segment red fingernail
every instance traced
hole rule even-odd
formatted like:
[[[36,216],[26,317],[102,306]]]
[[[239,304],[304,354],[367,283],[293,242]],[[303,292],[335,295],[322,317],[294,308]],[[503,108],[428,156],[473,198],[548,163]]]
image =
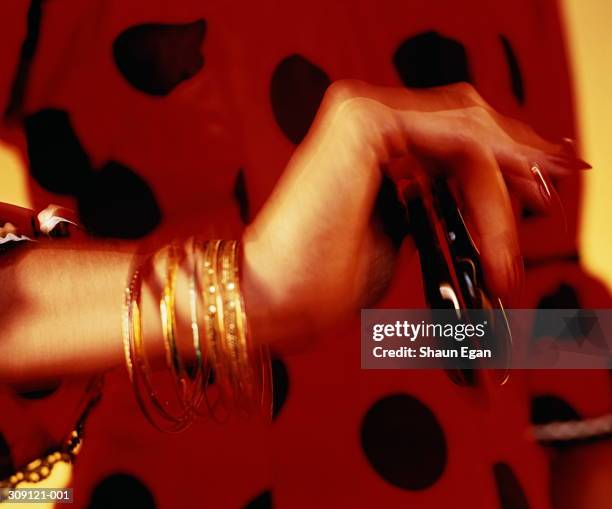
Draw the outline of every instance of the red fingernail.
[[[566,137],[561,140],[559,153],[554,154],[550,154],[550,159],[570,169],[580,170],[583,169],[589,169],[593,167],[588,163],[579,157],[576,143],[574,139]]]
[[[567,169],[576,170],[585,170],[593,168],[589,163],[579,158],[571,158],[563,156],[555,156],[551,155],[547,157],[551,163],[559,165]]]
[[[586,169],[592,169],[592,165],[581,159],[577,158],[570,164],[574,165],[572,167],[579,170]]]

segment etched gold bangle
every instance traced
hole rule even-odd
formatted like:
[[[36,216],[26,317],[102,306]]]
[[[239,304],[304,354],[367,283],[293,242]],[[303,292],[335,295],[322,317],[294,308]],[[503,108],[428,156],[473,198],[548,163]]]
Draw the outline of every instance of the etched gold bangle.
[[[267,347],[255,345],[250,337],[244,302],[240,287],[240,244],[236,241],[201,241],[192,238],[184,245],[171,244],[146,260],[131,275],[125,292],[123,333],[126,364],[139,407],[151,424],[161,431],[176,432],[185,429],[196,416],[201,416],[200,407],[205,402],[209,414],[217,421],[225,420],[233,407],[248,415],[262,410],[267,417],[271,415],[272,390],[270,357]],[[172,378],[176,398],[175,411],[171,411],[171,402],[161,397],[152,379],[152,371],[146,353],[142,328],[141,303],[143,280],[153,272],[153,260],[164,259],[165,268],[159,308],[168,371]],[[177,341],[176,290],[178,272],[184,267],[189,269],[189,305],[194,354],[193,371],[187,369]],[[214,384],[209,383],[214,372]]]
[[[223,302],[224,312],[224,335],[223,348],[230,367],[230,373],[235,405],[245,413],[250,414],[263,410],[264,414],[269,415],[271,411],[270,359],[267,347],[254,345],[249,331],[244,301],[240,286],[240,244],[236,241],[225,241],[220,244],[218,262],[218,274],[220,274],[219,293]]]

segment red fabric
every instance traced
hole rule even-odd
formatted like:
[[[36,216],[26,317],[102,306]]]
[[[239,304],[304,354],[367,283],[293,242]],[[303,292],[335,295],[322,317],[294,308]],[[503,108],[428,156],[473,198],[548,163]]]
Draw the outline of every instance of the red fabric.
[[[296,52],[323,69],[330,79],[357,78],[384,85],[401,85],[392,61],[393,52],[406,38],[432,29],[465,45],[475,86],[497,110],[528,122],[550,140],[575,135],[573,102],[556,2],[518,0],[501,4],[478,0],[459,2],[448,0],[301,2],[233,2],[189,0],[109,1],[56,0],[44,2],[40,41],[31,71],[24,106],[26,115],[50,107],[67,110],[77,134],[96,168],[112,158],[130,166],[151,185],[163,214],[159,237],[198,230],[209,236],[234,236],[241,230],[239,212],[232,198],[236,172],[243,167],[253,216],[265,201],[295,147],[276,124],[270,103],[270,81],[277,63]],[[510,464],[533,508],[549,508],[546,452],[526,439],[531,394],[545,392],[560,394],[587,416],[607,412],[611,393],[606,373],[575,374],[572,383],[564,383],[564,373],[513,373],[509,382],[489,401],[453,385],[442,372],[372,372],[359,370],[358,326],[347,323],[313,343],[312,351],[285,359],[289,372],[290,394],[276,422],[269,429],[256,422],[232,421],[224,426],[200,421],[184,434],[167,437],[150,428],[138,411],[123,369],[109,374],[102,403],[89,420],[85,445],[74,472],[76,507],[86,507],[90,491],[106,475],[120,471],[138,476],[153,493],[159,507],[242,507],[264,490],[271,490],[276,508],[345,507],[470,507],[475,509],[497,507],[498,496],[491,469],[500,460]],[[447,440],[448,458],[442,477],[423,491],[402,490],[384,481],[370,466],[360,446],[360,426],[366,410],[379,398],[395,392],[409,393],[424,402],[439,420]],[[112,43],[123,30],[140,23],[183,23],[202,18],[208,23],[202,49],[205,60],[202,70],[161,99],[132,88],[113,62]],[[568,220],[567,234],[561,217],[527,219],[520,224],[523,253],[533,261],[575,253],[581,184],[578,176],[559,185]],[[531,308],[550,287],[567,279],[585,298],[584,307],[609,306],[609,294],[571,261],[560,270],[553,266],[528,272],[528,293],[522,305]],[[25,30],[25,2],[15,2],[0,18],[4,44],[0,49],[0,105],[5,104]],[[382,306],[422,307],[417,260],[403,255],[391,289]],[[526,100],[522,107],[514,96],[499,34],[510,40],[521,66]],[[74,398],[60,391],[41,402],[19,402],[35,417],[74,404]],[[53,201],[75,208],[73,197],[50,194],[31,180],[31,193],[37,207]],[[26,150],[21,128],[4,126],[4,137]],[[0,432],[23,421],[13,412],[0,415]]]

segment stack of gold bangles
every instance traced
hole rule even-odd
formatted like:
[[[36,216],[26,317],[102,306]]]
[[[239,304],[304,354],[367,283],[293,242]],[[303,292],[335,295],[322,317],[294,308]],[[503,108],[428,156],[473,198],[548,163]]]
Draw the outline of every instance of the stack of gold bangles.
[[[172,244],[145,258],[131,273],[125,292],[123,332],[126,364],[138,403],[144,415],[158,429],[167,432],[178,432],[190,425],[196,417],[209,415],[216,420],[223,420],[235,409],[247,415],[260,411],[267,415],[271,414],[271,373],[268,347],[254,345],[250,337],[240,285],[240,247],[237,241],[202,241],[192,238],[183,244]],[[143,283],[159,296],[159,308],[167,367],[164,371],[171,379],[169,394],[162,395],[162,383],[154,381],[157,375],[152,368],[145,350],[141,302]],[[189,302],[193,353],[186,362],[177,342],[177,323],[176,296],[177,274],[184,269],[189,276]],[[164,268],[161,285],[155,283],[160,259]]]

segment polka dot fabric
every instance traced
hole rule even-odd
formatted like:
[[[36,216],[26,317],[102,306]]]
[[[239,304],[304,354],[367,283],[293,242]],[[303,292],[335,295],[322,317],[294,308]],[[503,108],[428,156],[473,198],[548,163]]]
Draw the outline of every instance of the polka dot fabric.
[[[570,86],[555,3],[505,2],[503,7],[479,0],[467,4],[448,0],[301,2],[144,1],[56,0],[41,4],[39,25],[28,23],[27,2],[12,2],[0,18],[4,43],[0,50],[0,106],[19,104],[21,108],[2,124],[0,135],[29,158],[31,192],[36,206],[56,202],[78,210],[92,235],[115,237],[143,237],[155,243],[197,231],[208,236],[236,236],[264,204],[293,150],[305,134],[328,83],[341,78],[357,78],[384,85],[427,86],[469,79],[496,109],[532,123],[539,132],[552,139],[575,135]],[[360,370],[358,322],[343,324],[314,342],[311,351],[274,362],[275,416],[273,424],[233,419],[222,425],[203,420],[181,435],[165,436],[150,428],[137,409],[124,369],[107,374],[103,400],[88,421],[85,446],[74,471],[75,507],[104,507],[116,492],[129,492],[134,507],[231,508],[394,507],[549,508],[547,453],[526,439],[525,431],[537,414],[539,420],[570,408],[583,417],[605,413],[611,396],[607,373],[574,373],[570,383],[565,373],[513,372],[509,382],[493,394],[454,385],[443,372],[381,372]],[[584,307],[609,306],[608,292],[579,266],[576,255],[577,215],[581,186],[578,178],[559,185],[568,220],[565,234],[562,217],[529,215],[520,224],[521,242],[528,262],[525,308],[573,294]],[[64,381],[58,390],[42,399],[27,399],[8,387],[0,390],[0,435],[0,469],[45,449],[58,433],[57,409],[77,406],[79,382]],[[382,307],[423,307],[418,260],[402,251],[393,283]],[[17,102],[13,82],[27,31],[37,29],[39,41]],[[127,213],[136,219],[126,229],[117,219]],[[541,76],[556,76],[554,87]]]

